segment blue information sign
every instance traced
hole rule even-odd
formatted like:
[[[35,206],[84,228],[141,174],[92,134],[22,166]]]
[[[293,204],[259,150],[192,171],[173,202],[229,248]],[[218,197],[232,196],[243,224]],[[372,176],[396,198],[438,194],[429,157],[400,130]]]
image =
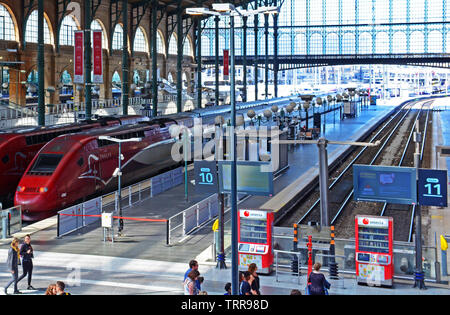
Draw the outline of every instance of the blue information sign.
[[[218,193],[217,170],[217,165],[216,161],[206,161],[202,160],[200,161],[194,161],[194,165],[195,183],[196,192],[201,193]]]
[[[271,162],[241,161],[237,161],[237,192],[253,195],[273,196],[273,172],[263,172],[261,168],[265,166],[268,170]],[[231,193],[231,161],[219,161],[218,167],[220,190],[221,193]]]
[[[399,167],[381,166],[353,165],[354,194],[354,199],[358,201],[367,201],[384,202],[398,204],[413,204],[417,203],[417,193],[416,174],[417,172],[415,168]]]
[[[428,206],[432,206],[447,207],[447,171],[445,170],[419,169],[418,184],[418,200],[420,205]]]

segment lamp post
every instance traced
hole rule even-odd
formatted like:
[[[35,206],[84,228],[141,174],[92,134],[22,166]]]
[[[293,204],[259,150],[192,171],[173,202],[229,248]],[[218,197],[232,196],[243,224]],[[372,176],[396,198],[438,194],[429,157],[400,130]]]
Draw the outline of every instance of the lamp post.
[[[231,227],[232,240],[231,242],[232,266],[231,270],[232,276],[232,295],[238,295],[239,278],[238,244],[237,217],[238,213],[237,208],[237,164],[235,127],[236,129],[236,108],[235,85],[235,43],[234,16],[250,16],[262,13],[267,14],[275,14],[279,12],[279,7],[261,7],[255,10],[242,10],[235,8],[231,3],[212,3],[212,10],[203,7],[197,8],[190,8],[186,9],[186,14],[191,15],[230,16],[230,65],[231,71],[230,75],[231,83],[230,89],[231,113],[231,126],[230,130],[231,140],[231,157],[232,161],[231,166]]]
[[[99,140],[105,140],[117,143],[119,144],[118,161],[118,167],[114,172],[113,176],[118,178],[118,190],[117,194],[118,202],[117,201],[119,212],[119,218],[120,216],[119,223],[118,231],[119,235],[120,235],[123,229],[122,209],[121,204],[121,187],[122,165],[122,161],[124,158],[122,154],[122,149],[121,147],[122,143],[131,142],[138,142],[142,141],[142,138],[140,138],[120,139],[108,136],[99,136]]]

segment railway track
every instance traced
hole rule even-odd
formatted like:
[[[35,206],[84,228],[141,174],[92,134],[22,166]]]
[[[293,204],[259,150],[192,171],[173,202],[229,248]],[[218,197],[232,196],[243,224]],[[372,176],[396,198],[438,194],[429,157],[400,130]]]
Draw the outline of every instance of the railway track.
[[[364,147],[356,151],[337,169],[330,173],[329,198],[329,210],[330,224],[336,226],[337,237],[349,238],[354,237],[354,215],[361,214],[381,215],[380,203],[357,203],[353,201],[353,179],[352,168],[353,164],[404,166],[410,166],[412,159],[411,149],[412,131],[417,121],[421,118],[420,123],[423,127],[422,131],[428,124],[428,115],[421,115],[425,108],[429,108],[432,101],[408,102],[386,122],[369,136],[366,141],[371,142],[380,141],[381,145],[377,147]],[[304,224],[311,222],[320,222],[320,198],[319,198],[318,184],[316,189],[302,200],[299,207],[286,219],[278,224],[284,226],[292,226],[293,223]],[[408,236],[403,229],[399,230],[400,240],[407,240]],[[405,224],[409,227],[413,223]]]

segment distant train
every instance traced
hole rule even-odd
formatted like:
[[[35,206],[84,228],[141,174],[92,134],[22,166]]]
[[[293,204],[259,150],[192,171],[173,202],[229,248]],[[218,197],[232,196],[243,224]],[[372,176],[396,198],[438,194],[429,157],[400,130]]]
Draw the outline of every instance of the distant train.
[[[120,139],[143,138],[141,142],[127,142],[122,144],[122,182],[124,186],[156,174],[177,164],[171,157],[171,149],[175,140],[171,135],[169,129],[170,125],[175,124],[184,125],[190,129],[193,125],[193,117],[188,115],[183,116],[179,115],[175,118],[161,118],[137,124],[94,129],[84,132],[59,136],[46,144],[40,151],[27,168],[25,174],[20,181],[15,196],[15,205],[21,205],[23,220],[28,221],[40,220],[55,214],[59,210],[81,202],[91,197],[103,194],[117,189],[117,180],[113,175],[118,165],[118,143],[100,139],[99,136],[108,136]]]
[[[12,206],[15,192],[20,179],[28,166],[41,148],[48,142],[61,135],[85,131],[94,128],[124,124],[133,124],[146,118],[139,116],[129,116],[125,117],[117,116],[107,116],[95,120],[83,121],[78,123],[57,125],[46,127],[39,127],[25,126],[6,129],[0,131],[0,201],[3,206]]]

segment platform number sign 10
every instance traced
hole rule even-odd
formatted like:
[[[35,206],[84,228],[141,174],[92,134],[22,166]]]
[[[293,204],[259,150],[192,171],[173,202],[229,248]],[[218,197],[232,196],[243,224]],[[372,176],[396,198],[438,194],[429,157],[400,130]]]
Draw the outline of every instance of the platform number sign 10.
[[[194,161],[195,185],[197,193],[215,193],[218,191],[217,174],[217,166],[215,161]]]
[[[429,206],[447,207],[447,170],[442,170],[420,169],[419,168],[418,191],[419,196],[418,200],[420,205]]]

